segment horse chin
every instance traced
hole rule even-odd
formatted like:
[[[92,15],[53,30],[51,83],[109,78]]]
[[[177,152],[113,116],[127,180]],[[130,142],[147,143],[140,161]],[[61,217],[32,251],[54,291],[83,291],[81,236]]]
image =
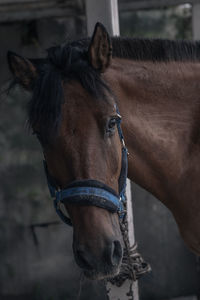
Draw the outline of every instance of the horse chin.
[[[112,278],[118,275],[120,271],[120,266],[118,266],[116,267],[109,271],[109,270],[105,272],[101,272],[94,270],[84,270],[83,272],[85,276],[86,277],[91,280],[103,280],[108,278]]]

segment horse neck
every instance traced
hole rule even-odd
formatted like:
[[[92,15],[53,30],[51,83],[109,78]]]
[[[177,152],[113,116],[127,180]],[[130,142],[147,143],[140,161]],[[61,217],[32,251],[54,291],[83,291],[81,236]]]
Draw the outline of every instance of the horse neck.
[[[140,62],[115,58],[113,61],[112,67],[106,74],[108,80],[118,100],[119,109],[122,116],[122,127],[129,152],[129,170],[128,174],[129,178],[156,196],[170,208],[170,199],[175,198],[172,194],[176,185],[180,183],[191,162],[191,158],[197,146],[199,150],[199,126],[200,102],[197,95],[200,95],[200,88],[199,84],[200,76],[200,64],[196,63],[192,63],[170,62],[166,63]]]

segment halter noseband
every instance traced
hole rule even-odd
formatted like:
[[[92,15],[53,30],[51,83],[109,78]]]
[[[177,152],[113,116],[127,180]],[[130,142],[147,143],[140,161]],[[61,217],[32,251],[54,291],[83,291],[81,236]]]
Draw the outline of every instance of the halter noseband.
[[[115,191],[105,184],[99,181],[93,180],[83,180],[71,182],[65,189],[59,189],[56,184],[54,180],[50,175],[48,171],[47,165],[44,159],[44,167],[46,175],[48,185],[51,197],[54,198],[54,206],[57,213],[62,220],[64,222],[69,225],[72,225],[70,218],[64,214],[61,209],[61,204],[72,203],[72,204],[96,206],[107,210],[113,213],[118,212],[120,217],[124,217],[124,206],[123,204],[126,200],[125,192],[126,186],[128,163],[127,156],[128,152],[126,148],[122,131],[121,126],[121,118],[117,122],[117,126],[118,132],[122,145],[122,161],[121,170],[118,182],[119,190],[119,196]],[[118,115],[119,113],[117,108]]]

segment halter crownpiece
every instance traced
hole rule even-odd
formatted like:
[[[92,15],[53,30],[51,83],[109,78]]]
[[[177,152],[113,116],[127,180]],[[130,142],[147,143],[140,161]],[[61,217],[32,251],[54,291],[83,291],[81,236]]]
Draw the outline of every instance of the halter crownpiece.
[[[53,178],[51,176],[48,171],[47,165],[44,159],[44,167],[46,175],[48,185],[51,197],[54,198],[54,206],[57,213],[63,222],[69,225],[72,225],[70,218],[61,211],[61,205],[69,203],[73,204],[84,205],[96,206],[107,210],[113,213],[119,212],[120,219],[124,217],[124,204],[126,200],[125,192],[126,188],[127,173],[128,167],[128,163],[127,156],[128,152],[124,142],[124,138],[121,127],[121,117],[117,108],[117,113],[119,117],[117,121],[117,127],[122,146],[122,161],[121,170],[118,182],[119,190],[119,195],[111,188],[105,184],[99,181],[93,180],[81,180],[72,182],[64,189],[59,189]]]

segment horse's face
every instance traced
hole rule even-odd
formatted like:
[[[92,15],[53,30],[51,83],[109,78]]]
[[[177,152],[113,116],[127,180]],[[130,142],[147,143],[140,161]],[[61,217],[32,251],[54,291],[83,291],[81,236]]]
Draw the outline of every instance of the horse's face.
[[[62,110],[62,120],[58,135],[50,145],[44,146],[44,153],[50,174],[54,177],[61,188],[65,188],[67,184],[77,180],[92,179],[102,182],[118,192],[118,180],[121,168],[121,145],[116,126],[113,127],[113,123],[117,115],[114,101],[111,98],[109,103],[99,100],[95,101],[91,96],[86,93],[78,82],[72,82],[63,86],[64,90],[66,101],[63,105]],[[86,206],[70,204],[66,204],[66,207],[73,224],[74,231],[73,248],[75,257],[78,265],[84,269],[89,276],[98,277],[112,274],[117,272],[122,254],[120,233],[117,214],[111,213],[104,209],[93,206]]]
[[[101,84],[93,82],[95,86],[95,93],[86,90],[83,83],[74,76],[68,80],[61,80],[63,100],[60,104],[60,121],[56,132],[49,129],[44,131],[44,124],[47,119],[34,118],[31,124],[43,148],[44,156],[48,167],[48,171],[53,178],[59,188],[63,189],[72,182],[83,180],[94,180],[104,183],[118,194],[118,181],[121,169],[121,143],[117,129],[116,122],[119,117],[116,110],[116,106],[114,98],[110,92]],[[97,206],[65,203],[65,207],[73,224],[74,233],[73,238],[73,248],[76,261],[88,277],[95,279],[110,277],[118,273],[122,257],[122,244],[121,235],[117,213],[112,213],[105,209]],[[88,52],[88,57],[85,61],[83,60],[78,68],[84,66],[96,72],[97,77],[91,80],[98,80],[104,75],[99,75],[109,67],[111,50],[109,38],[104,28],[100,25],[96,27]],[[10,53],[9,58],[10,67],[16,78],[25,88],[30,89],[34,86],[33,82],[38,81],[40,69],[31,61]],[[56,94],[53,90],[53,86],[49,86],[50,91],[49,98]],[[103,90],[96,98],[93,94],[98,93],[98,88]],[[36,107],[32,99],[32,111]],[[38,88],[34,95],[38,95]],[[84,74],[82,80],[88,74]],[[39,105],[36,109],[40,110]],[[71,63],[73,65],[73,56]],[[48,110],[48,104],[45,109]],[[79,74],[77,70],[75,74]]]

